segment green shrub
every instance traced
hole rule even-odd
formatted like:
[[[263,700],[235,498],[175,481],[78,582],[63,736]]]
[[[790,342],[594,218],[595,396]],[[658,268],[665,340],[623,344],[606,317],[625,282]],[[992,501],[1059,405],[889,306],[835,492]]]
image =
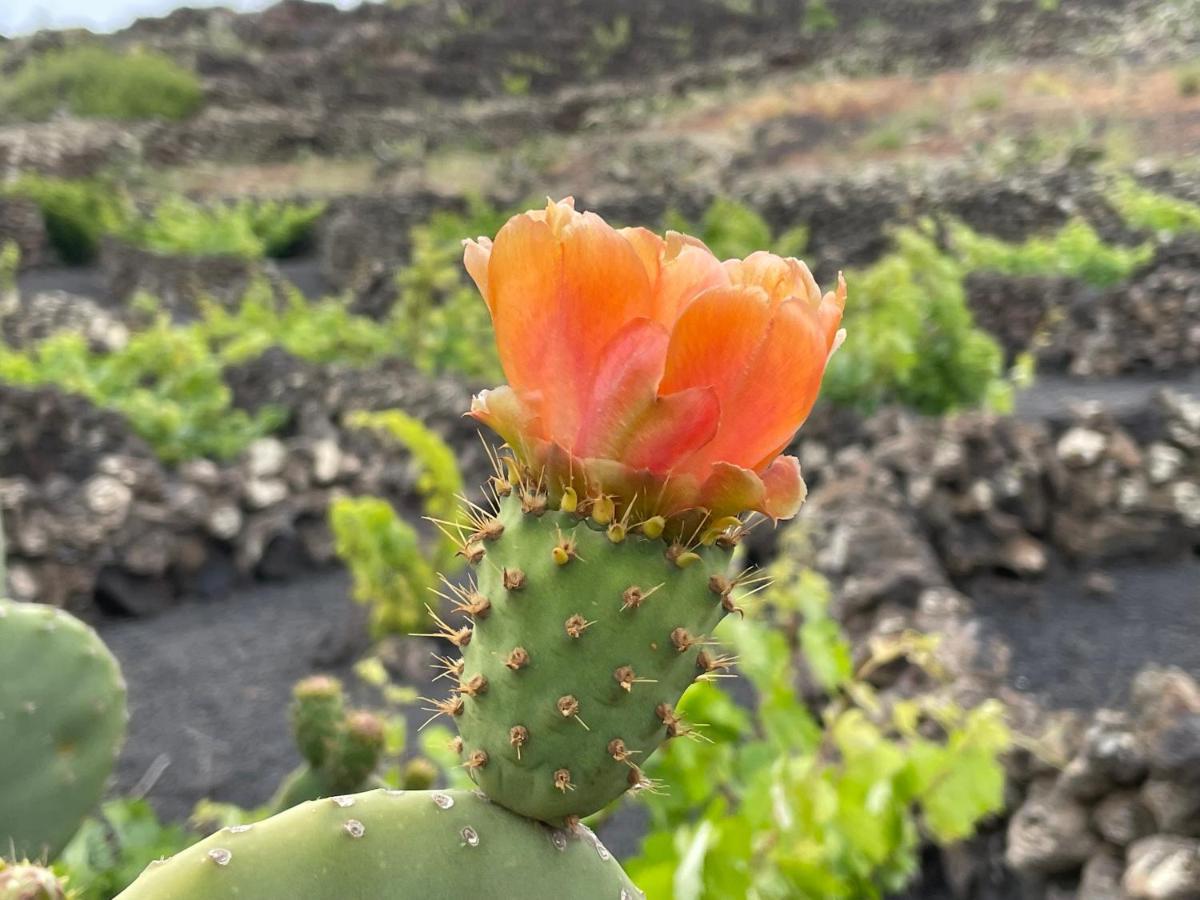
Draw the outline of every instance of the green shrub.
[[[1180,96],[1188,98],[1200,95],[1200,62],[1194,62],[1179,68],[1176,73],[1177,86]]]
[[[750,207],[727,198],[718,198],[709,205],[698,227],[674,211],[667,212],[666,223],[668,228],[699,237],[719,259],[743,258],[758,250],[768,249],[781,256],[798,256],[803,253],[808,241],[808,231],[803,225],[788,229],[776,236],[766,221]]]
[[[287,418],[283,411],[269,407],[252,415],[232,407],[232,393],[223,379],[223,365],[199,329],[173,326],[162,316],[149,328],[133,335],[126,346],[110,353],[92,352],[83,334],[59,332],[32,348],[17,351],[0,344],[0,381],[28,385],[49,384],[87,397],[98,405],[118,411],[128,418],[132,427],[165,461],[172,462],[197,456],[209,456],[221,459],[233,457],[252,441],[273,431]]]
[[[364,365],[400,352],[400,343],[390,328],[371,319],[351,313],[345,301],[333,298],[308,300],[298,290],[290,289],[282,300],[278,299],[272,286],[263,281],[253,283],[237,307],[231,309],[216,303],[201,302],[201,321],[195,326],[225,362],[235,363],[255,358],[271,347],[278,346],[299,357],[318,363],[340,362],[351,365]]]
[[[1010,389],[1003,377],[1003,354],[994,339],[975,327],[963,285],[964,269],[958,261],[940,251],[930,236],[913,229],[900,229],[895,236],[896,249],[864,271],[846,275],[851,288],[845,316],[848,339],[832,359],[824,381],[823,395],[836,403],[868,409],[885,402],[898,402],[925,413],[936,414],[983,403],[1003,407],[1010,400]]]
[[[700,681],[685,694],[678,709],[687,721],[704,723],[697,740],[675,740],[648,762],[647,774],[670,789],[639,794],[649,811],[651,828],[638,856],[626,862],[626,869],[651,900],[745,897],[776,898],[877,898],[900,889],[917,873],[922,830],[942,843],[969,837],[979,819],[1002,808],[1004,779],[999,757],[1010,743],[1002,707],[992,700],[968,712],[938,693],[884,703],[865,679],[872,669],[902,657],[937,674],[935,639],[909,633],[873,648],[872,656],[855,672],[848,644],[827,612],[828,589],[819,577],[799,569],[786,551],[771,571],[776,583],[766,594],[765,608],[746,620],[726,619],[718,635],[755,689],[759,703],[751,713],[709,682]],[[801,653],[814,680],[829,696],[819,719],[796,693]]]
[[[1200,205],[1183,199],[1162,194],[1143,188],[1131,179],[1123,178],[1115,181],[1107,195],[1111,202],[1127,224],[1134,228],[1170,235],[1200,232]]]
[[[1153,256],[1153,248],[1149,244],[1133,247],[1107,245],[1085,220],[1076,218],[1070,221],[1059,231],[1048,237],[1034,237],[1020,244],[1008,243],[992,237],[978,234],[961,223],[951,222],[948,227],[951,246],[968,270],[995,271],[1013,275],[1067,275],[1103,287],[1121,282]]]
[[[30,60],[0,87],[0,109],[8,120],[40,121],[48,118],[61,109],[80,117],[126,120],[162,119],[175,120],[186,118],[198,109],[203,99],[202,89],[197,77],[165,56],[149,52],[118,53],[95,45],[84,45],[43,54]]]
[[[125,236],[134,243],[158,253],[197,255],[231,255],[251,259],[286,256],[293,253],[306,242],[316,221],[325,209],[323,204],[290,204],[273,201],[262,202],[247,200],[234,204],[203,205],[180,197],[171,197],[159,203],[150,216],[130,226]]]
[[[104,803],[98,817],[86,819],[54,867],[67,876],[71,896],[77,900],[109,900],[130,885],[150,862],[173,855],[200,839],[178,825],[161,823],[149,803],[142,799],[121,798]]]
[[[428,624],[426,608],[438,586],[438,571],[450,576],[457,568],[457,541],[452,538],[460,519],[458,496],[464,491],[454,452],[438,436],[419,421],[398,410],[353,414],[346,424],[386,433],[407,449],[417,470],[417,489],[422,495],[425,512],[442,530],[442,538],[428,547],[414,527],[404,520],[388,502],[374,497],[339,498],[331,505],[329,515],[337,552],[349,568],[353,579],[355,600],[370,606],[372,625],[377,633],[409,633]]]
[[[102,235],[121,232],[132,217],[132,205],[127,195],[116,186],[100,180],[67,180],[31,175],[22,177],[3,189],[5,193],[30,199],[40,207],[49,238],[62,260],[69,264],[85,264],[95,259]]]
[[[411,260],[396,276],[398,299],[390,320],[404,356],[426,373],[453,372],[471,378],[492,381],[503,380],[488,310],[475,286],[466,275],[462,262],[462,241],[464,237],[495,234],[507,219],[506,214],[480,201],[472,201],[466,213],[438,212],[427,222],[411,229]]]

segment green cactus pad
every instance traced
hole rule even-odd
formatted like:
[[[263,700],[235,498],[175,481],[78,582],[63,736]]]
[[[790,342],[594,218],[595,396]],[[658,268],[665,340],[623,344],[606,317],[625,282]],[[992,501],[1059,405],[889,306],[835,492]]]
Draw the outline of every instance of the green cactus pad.
[[[65,612],[46,606],[0,600],[0,744],[4,764],[0,768],[0,848],[33,858],[53,858],[69,840],[83,818],[100,799],[122,742],[126,723],[125,686],[117,662],[93,630]]]
[[[727,610],[731,550],[701,546],[677,559],[682,549],[635,533],[612,532],[569,512],[525,512],[515,494],[502,501],[499,514],[471,546],[477,584],[474,599],[460,605],[473,607],[473,630],[463,646],[459,694],[443,707],[454,717],[462,739],[462,760],[479,786],[497,802],[520,814],[554,823],[595,812],[632,787],[645,786],[638,766],[667,738],[685,731],[672,712],[685,688],[706,671],[715,651],[707,639]]]
[[[378,791],[308,802],[254,825],[224,829],[164,862],[151,864],[118,900],[209,900],[299,898],[306,900],[345,900],[349,898],[451,900],[491,896],[532,900],[633,900],[642,896],[607,851],[586,828],[562,832],[512,814],[471,791],[413,792]]]

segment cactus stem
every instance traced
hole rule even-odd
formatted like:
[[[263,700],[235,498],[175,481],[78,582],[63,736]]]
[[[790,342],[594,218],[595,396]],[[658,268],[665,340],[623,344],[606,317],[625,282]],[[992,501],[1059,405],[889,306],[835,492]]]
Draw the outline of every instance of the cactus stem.
[[[508,655],[505,664],[510,670],[517,671],[529,665],[530,661],[529,653],[522,647],[518,646],[513,649]]]
[[[529,733],[527,727],[520,725],[516,725],[511,728],[509,734],[509,742],[515,748],[518,760],[521,760],[521,753],[523,746],[529,741]]]
[[[596,622],[589,621],[581,615],[577,613],[572,615],[565,621],[564,626],[566,633],[570,638],[575,639],[580,638],[585,630]]]
[[[519,568],[507,568],[503,568],[502,577],[504,587],[509,591],[517,591],[524,587],[526,580],[525,573]]]
[[[571,780],[571,774],[569,770],[565,768],[557,769],[553,775],[555,788],[564,793],[570,791],[574,791],[574,785]]]

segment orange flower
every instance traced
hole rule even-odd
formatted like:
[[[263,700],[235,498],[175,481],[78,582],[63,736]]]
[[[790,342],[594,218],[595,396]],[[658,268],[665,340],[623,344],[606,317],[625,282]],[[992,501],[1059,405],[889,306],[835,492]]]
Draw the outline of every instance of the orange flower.
[[[488,304],[508,385],[478,395],[471,414],[501,434],[521,460],[542,474],[552,496],[572,486],[580,497],[604,494],[633,507],[638,516],[702,510],[715,519],[755,509],[775,519],[794,516],[806,494],[797,459],[779,455],[812,409],[829,358],[844,333],[839,330],[846,284],[823,296],[805,263],[759,251],[742,260],[719,261],[700,240],[670,231],[664,238],[641,228],[614,229],[593,212],[578,213],[569,199],[510,218],[493,241],[483,237],[465,243],[465,265]]]

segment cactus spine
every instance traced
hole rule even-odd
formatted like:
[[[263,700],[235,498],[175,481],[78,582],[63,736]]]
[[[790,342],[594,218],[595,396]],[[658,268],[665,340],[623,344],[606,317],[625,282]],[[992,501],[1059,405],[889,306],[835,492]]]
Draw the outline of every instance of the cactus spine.
[[[64,611],[40,605],[0,600],[0,747],[4,756],[0,772],[0,849],[35,858],[53,857],[60,851],[101,796],[123,739],[126,724],[125,685],[117,662],[94,631]]]
[[[471,791],[377,791],[307,802],[257,824],[224,829],[166,861],[151,864],[118,900],[223,900],[234,897],[257,898],[301,897],[305,900],[344,900],[348,898],[426,898],[519,897],[523,900],[633,900],[642,897],[604,847],[585,828],[562,832],[514,815]]]

